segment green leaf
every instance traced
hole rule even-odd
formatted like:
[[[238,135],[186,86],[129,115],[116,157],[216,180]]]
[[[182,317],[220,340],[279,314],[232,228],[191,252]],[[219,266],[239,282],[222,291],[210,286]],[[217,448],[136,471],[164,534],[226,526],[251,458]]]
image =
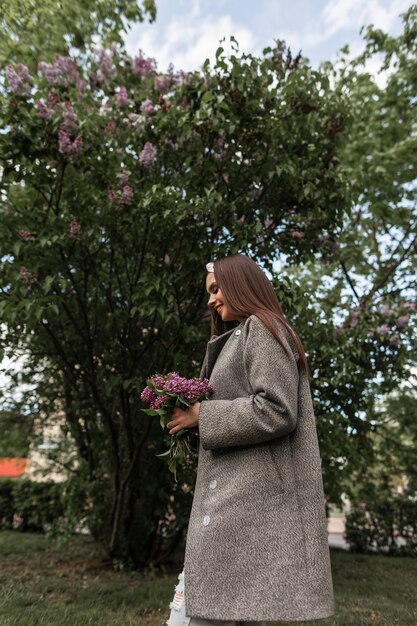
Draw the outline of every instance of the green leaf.
[[[211,91],[205,91],[203,95],[201,101],[205,103],[209,102],[213,100],[213,95]]]
[[[161,458],[168,457],[170,453],[170,450],[168,450],[165,452],[160,454],[156,454],[155,456]]]
[[[54,276],[47,276],[45,280],[44,280],[42,284],[42,288],[45,294],[48,294],[51,288],[54,281]]]

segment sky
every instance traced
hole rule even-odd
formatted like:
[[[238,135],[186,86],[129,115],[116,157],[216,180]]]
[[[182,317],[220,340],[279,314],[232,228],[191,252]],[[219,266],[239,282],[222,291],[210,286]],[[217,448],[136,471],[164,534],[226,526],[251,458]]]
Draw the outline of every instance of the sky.
[[[176,70],[194,70],[199,68],[207,57],[213,59],[220,40],[225,36],[227,42],[231,34],[238,40],[241,51],[261,55],[264,47],[273,46],[276,39],[284,39],[295,55],[300,49],[315,68],[324,60],[336,61],[338,50],[348,44],[353,55],[357,55],[364,46],[360,28],[371,24],[393,35],[401,32],[401,20],[399,16],[412,4],[412,0],[156,0],[158,14],[156,22],[151,24],[146,22],[135,26],[126,37],[127,51],[134,56],[140,48],[145,55],[157,59],[159,71],[164,72],[172,61]]]

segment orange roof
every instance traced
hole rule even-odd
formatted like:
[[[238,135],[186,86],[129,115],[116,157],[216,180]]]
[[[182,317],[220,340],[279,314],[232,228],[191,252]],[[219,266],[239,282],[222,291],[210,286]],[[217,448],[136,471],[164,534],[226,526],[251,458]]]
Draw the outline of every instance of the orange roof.
[[[27,464],[28,458],[0,458],[0,477],[19,477],[25,472]]]

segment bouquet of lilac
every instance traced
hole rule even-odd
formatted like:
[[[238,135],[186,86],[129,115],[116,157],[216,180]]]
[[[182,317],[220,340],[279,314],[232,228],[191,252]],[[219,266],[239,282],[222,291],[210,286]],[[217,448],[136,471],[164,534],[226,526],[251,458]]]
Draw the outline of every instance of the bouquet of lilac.
[[[156,374],[147,379],[147,385],[141,393],[141,400],[149,405],[150,409],[141,409],[148,415],[159,415],[161,427],[165,429],[167,424],[171,419],[171,409],[176,406],[186,409],[196,402],[207,399],[213,391],[207,378],[201,379],[196,378],[188,379],[180,376],[175,371],[166,375]],[[156,456],[167,458],[169,469],[174,473],[175,481],[177,465],[191,465],[196,454],[193,450],[189,438],[189,429],[183,429],[172,436],[168,451]]]

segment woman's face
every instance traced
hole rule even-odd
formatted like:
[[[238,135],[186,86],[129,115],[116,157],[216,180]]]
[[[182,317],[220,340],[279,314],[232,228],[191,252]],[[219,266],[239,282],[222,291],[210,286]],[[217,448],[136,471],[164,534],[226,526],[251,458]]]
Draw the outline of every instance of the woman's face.
[[[224,300],[221,290],[216,283],[214,272],[208,272],[206,279],[206,289],[210,296],[208,302],[208,307],[211,309],[215,309],[224,322],[237,320],[242,321],[246,318],[238,317],[231,312]]]

